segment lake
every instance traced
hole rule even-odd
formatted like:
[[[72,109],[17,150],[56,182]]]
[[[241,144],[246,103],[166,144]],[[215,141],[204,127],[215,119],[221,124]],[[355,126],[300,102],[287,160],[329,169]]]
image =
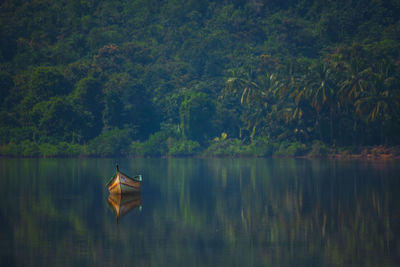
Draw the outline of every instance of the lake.
[[[0,158],[0,193],[0,266],[222,266],[400,266],[400,161],[315,160],[299,159],[11,159]],[[116,162],[127,175],[143,174],[142,194],[119,199],[110,197],[105,185],[114,172]]]

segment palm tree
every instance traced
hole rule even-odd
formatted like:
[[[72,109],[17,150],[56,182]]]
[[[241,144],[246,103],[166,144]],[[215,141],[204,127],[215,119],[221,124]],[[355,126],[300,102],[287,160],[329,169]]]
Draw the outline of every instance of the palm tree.
[[[241,94],[240,103],[243,104],[248,104],[252,102],[259,95],[261,90],[260,87],[255,80],[254,73],[252,69],[248,69],[246,73],[238,69],[234,69],[230,71],[230,78],[226,82],[226,86],[223,93],[231,95],[231,94],[235,95],[239,93]]]
[[[370,77],[367,90],[363,90],[359,97],[355,102],[356,112],[365,117],[367,123],[380,121],[380,139],[383,140],[383,135],[384,127],[382,127],[383,122],[391,117],[395,116],[399,112],[400,102],[400,94],[399,94],[396,82],[398,79],[392,75],[391,66],[385,59],[378,65],[377,72],[370,71]]]
[[[275,77],[274,75],[266,75],[262,77],[257,77],[255,72],[249,67],[245,72],[237,69],[231,70],[230,75],[232,76],[227,79],[225,87],[223,91],[223,97],[228,96],[240,96],[240,103],[244,109],[242,114],[244,123],[246,124],[246,128],[251,131],[250,138],[252,141],[259,125],[264,121],[267,116],[268,111],[270,107],[269,99],[270,95],[270,90],[273,85]],[[241,126],[239,135],[242,139],[242,128]]]
[[[357,137],[358,128],[361,123],[359,116],[354,116],[354,104],[357,99],[362,95],[367,88],[369,83],[369,79],[371,72],[371,68],[366,68],[362,65],[363,60],[357,57],[353,57],[348,63],[344,63],[344,67],[342,73],[344,73],[344,77],[340,83],[338,93],[339,102],[342,108],[343,116],[353,122],[352,132],[352,136],[353,142],[359,140]]]
[[[345,69],[346,77],[342,83],[340,84],[340,88],[338,92],[340,99],[344,101],[348,101],[352,102],[353,100],[358,98],[358,97],[365,89],[367,87],[369,74],[370,74],[371,70],[370,68],[362,68],[361,64],[361,60],[357,58],[353,58],[349,64],[345,64]]]
[[[333,143],[333,131],[334,115],[338,108],[336,80],[334,69],[327,63],[318,63],[318,64],[310,68],[310,71],[303,81],[305,87],[294,91],[292,95],[297,103],[302,99],[306,99],[315,110],[316,112],[316,122],[318,126],[321,138],[322,137],[321,130],[321,117],[324,110],[328,110],[328,113],[330,125],[330,142]]]

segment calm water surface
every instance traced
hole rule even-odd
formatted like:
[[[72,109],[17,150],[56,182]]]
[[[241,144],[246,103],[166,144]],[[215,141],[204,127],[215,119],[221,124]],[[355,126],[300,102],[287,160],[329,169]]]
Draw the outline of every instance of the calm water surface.
[[[1,158],[0,166],[0,266],[222,266],[400,266],[400,161],[343,161],[321,160],[253,159],[7,159]],[[141,195],[120,199],[110,199],[105,184],[114,171],[116,161],[122,170],[130,175],[142,174],[144,181]]]

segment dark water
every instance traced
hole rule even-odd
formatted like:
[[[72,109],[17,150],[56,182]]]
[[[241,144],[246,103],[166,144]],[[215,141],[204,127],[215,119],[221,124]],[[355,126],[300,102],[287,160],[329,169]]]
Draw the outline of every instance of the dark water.
[[[245,266],[400,266],[400,166],[398,161],[356,161],[248,159],[7,159],[0,159],[0,266]],[[105,187],[107,180],[114,172],[114,165],[117,161],[123,171],[130,175],[142,174],[144,179],[142,193],[139,200],[126,200],[121,209],[131,210],[117,220],[112,208],[108,203],[108,193]]]

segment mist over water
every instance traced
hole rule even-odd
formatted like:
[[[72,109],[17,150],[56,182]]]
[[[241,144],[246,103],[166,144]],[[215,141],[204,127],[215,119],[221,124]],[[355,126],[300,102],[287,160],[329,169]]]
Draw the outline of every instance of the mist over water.
[[[397,266],[400,262],[400,185],[398,161],[355,161],[279,159],[9,159],[1,158],[0,166],[0,266],[126,266],[130,265],[183,266],[263,266]],[[124,173],[132,176],[143,174],[142,193],[138,196],[111,200],[105,185],[114,172],[116,162]],[[120,211],[117,221],[116,209]]]

